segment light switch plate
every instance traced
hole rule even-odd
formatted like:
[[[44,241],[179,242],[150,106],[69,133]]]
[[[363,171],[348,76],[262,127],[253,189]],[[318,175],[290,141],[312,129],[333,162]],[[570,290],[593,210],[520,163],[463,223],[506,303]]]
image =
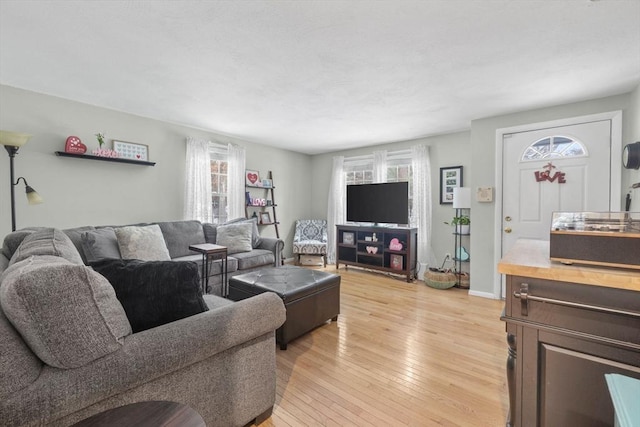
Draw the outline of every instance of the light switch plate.
[[[476,191],[476,201],[479,202],[484,202],[484,203],[493,201],[493,188],[491,187],[478,187]]]

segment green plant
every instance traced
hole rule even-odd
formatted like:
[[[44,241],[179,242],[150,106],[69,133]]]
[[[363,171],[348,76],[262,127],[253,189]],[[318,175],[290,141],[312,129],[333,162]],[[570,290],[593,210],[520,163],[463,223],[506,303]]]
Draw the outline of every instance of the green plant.
[[[445,224],[449,225],[449,224],[454,226],[461,225],[470,225],[470,217],[466,215],[462,215],[464,216],[454,216],[451,222],[445,222]]]
[[[104,133],[97,133],[95,135],[98,141],[100,149],[103,145],[105,143],[104,139],[105,137]]]

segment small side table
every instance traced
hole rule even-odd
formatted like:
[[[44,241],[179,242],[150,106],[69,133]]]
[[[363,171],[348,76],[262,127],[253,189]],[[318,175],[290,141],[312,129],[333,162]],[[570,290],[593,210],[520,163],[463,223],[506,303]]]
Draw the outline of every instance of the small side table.
[[[186,405],[174,402],[164,401],[149,401],[147,402],[139,402],[111,409],[88,418],[73,425],[73,427],[110,427],[114,426],[127,427],[206,427],[204,420],[195,410]]]
[[[214,244],[204,243],[206,244],[198,244],[190,245],[188,249],[202,254],[202,278],[203,294],[206,294],[208,287],[210,264],[212,261],[220,259],[222,260],[222,286],[221,293],[224,298],[228,294],[227,275],[227,247]]]

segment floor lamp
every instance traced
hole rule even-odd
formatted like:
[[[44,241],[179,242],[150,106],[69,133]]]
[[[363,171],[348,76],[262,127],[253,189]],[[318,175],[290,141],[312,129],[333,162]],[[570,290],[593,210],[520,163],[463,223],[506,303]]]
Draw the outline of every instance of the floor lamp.
[[[14,168],[14,159],[20,147],[25,144],[30,139],[31,135],[6,131],[0,131],[0,144],[4,145],[5,148],[9,155],[10,161],[10,185],[11,209],[12,231],[16,231],[15,198],[15,191],[14,187],[18,185],[21,179],[24,183],[26,188],[26,194],[29,204],[38,204],[43,202],[42,198],[39,195],[27,182],[24,177],[19,177],[15,181]]]
[[[462,209],[471,209],[471,189],[467,187],[454,188],[453,195],[453,208],[456,209],[456,217],[459,218],[462,216]],[[454,255],[454,259],[456,263],[456,278],[458,286],[460,286],[462,275],[462,263],[463,261],[461,253],[458,253],[462,245],[462,233],[458,224],[455,229],[455,246],[456,252]]]

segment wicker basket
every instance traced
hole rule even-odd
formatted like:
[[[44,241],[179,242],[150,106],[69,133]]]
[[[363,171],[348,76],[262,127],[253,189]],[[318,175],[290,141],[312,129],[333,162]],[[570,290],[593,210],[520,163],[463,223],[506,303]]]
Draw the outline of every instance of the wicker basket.
[[[440,289],[448,289],[454,286],[457,282],[455,274],[449,270],[430,269],[425,272],[424,276],[424,280],[427,285],[433,288]]]
[[[470,277],[469,273],[463,272],[457,275],[459,279],[458,284],[459,287],[463,289],[469,289],[470,287]]]

